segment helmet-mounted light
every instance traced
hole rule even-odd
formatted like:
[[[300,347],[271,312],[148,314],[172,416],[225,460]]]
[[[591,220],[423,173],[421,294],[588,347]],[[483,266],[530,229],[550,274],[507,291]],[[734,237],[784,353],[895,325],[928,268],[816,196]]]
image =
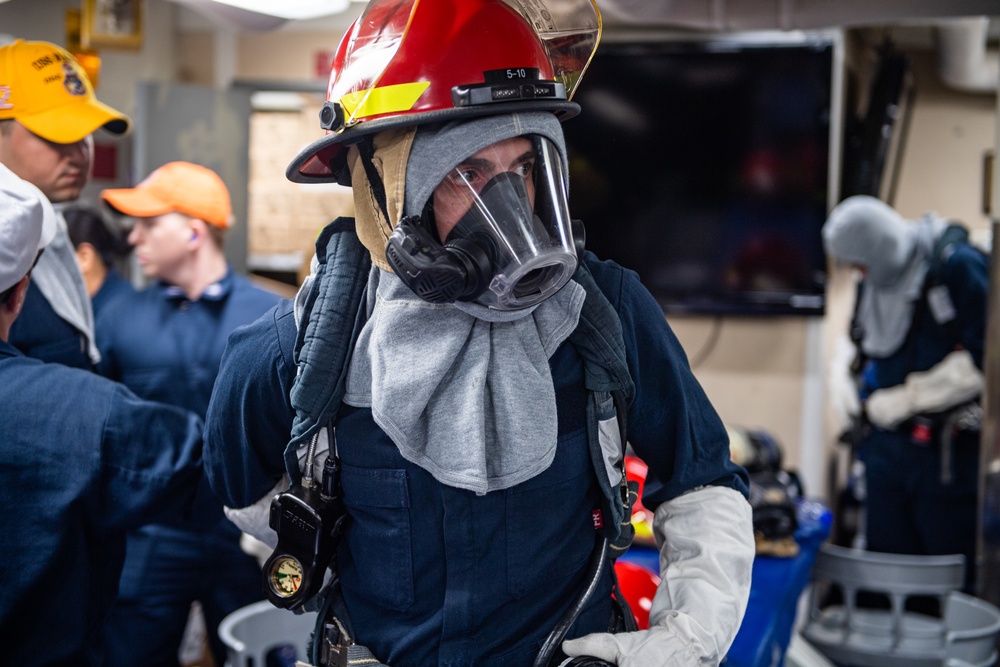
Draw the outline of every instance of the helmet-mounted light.
[[[326,101],[320,112],[320,124],[322,128],[328,131],[337,132],[344,128],[345,121],[343,109],[337,102]]]

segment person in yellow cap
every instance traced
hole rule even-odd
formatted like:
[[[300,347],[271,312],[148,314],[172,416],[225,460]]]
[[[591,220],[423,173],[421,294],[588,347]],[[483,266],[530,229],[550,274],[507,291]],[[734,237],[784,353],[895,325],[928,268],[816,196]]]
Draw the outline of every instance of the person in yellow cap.
[[[99,366],[100,373],[123,383],[141,397],[183,407],[204,417],[229,334],[236,328],[256,320],[279,301],[278,297],[258,288],[229,268],[222,250],[223,238],[232,221],[229,192],[221,178],[211,169],[187,162],[171,162],[160,167],[134,188],[104,190],[101,197],[113,210],[136,219],[128,238],[143,273],[155,283],[137,293],[122,295],[101,310],[96,326],[102,360]],[[258,563],[239,548],[239,530],[224,517],[222,505],[203,482],[203,492],[191,512],[130,532],[119,598],[108,621],[106,666],[174,665],[191,602],[200,601],[216,665],[225,662],[225,650],[215,631],[225,614],[261,598]]]
[[[113,134],[128,132],[130,121],[125,115],[97,100],[91,84],[82,68],[66,50],[47,42],[18,40],[0,48],[0,162],[21,178],[35,185],[54,204],[75,201],[88,180],[92,157],[92,133],[101,128]],[[61,214],[57,214],[57,234],[35,269],[23,310],[11,331],[10,342],[28,356],[88,369],[97,363],[99,356],[94,340],[92,307]]]

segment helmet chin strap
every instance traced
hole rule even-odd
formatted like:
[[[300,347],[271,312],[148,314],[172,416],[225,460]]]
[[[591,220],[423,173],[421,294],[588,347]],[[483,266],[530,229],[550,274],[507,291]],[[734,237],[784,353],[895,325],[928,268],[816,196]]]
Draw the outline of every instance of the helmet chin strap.
[[[384,183],[373,162],[374,150],[374,135],[370,135],[361,139],[358,145],[360,157],[373,195],[381,211],[390,235],[394,229],[388,213],[386,192]]]

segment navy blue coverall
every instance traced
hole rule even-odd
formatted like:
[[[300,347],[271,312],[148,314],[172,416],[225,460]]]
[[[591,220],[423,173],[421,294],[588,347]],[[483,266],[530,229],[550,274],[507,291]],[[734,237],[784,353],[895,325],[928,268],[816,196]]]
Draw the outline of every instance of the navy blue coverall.
[[[126,388],[90,372],[27,358],[9,343],[0,341],[0,502],[3,513],[3,554],[0,570],[0,665],[102,665],[103,627],[116,594],[124,556],[126,531],[189,508],[201,478],[201,422],[196,415],[178,408],[141,400]]]
[[[108,665],[175,665],[191,602],[201,601],[216,663],[222,665],[226,651],[215,631],[223,616],[263,597],[257,563],[239,548],[239,532],[223,515],[222,506],[203,478],[193,511],[129,533],[120,594],[107,627]],[[278,302],[277,296],[256,287],[230,270],[222,280],[212,285],[195,301],[188,300],[181,289],[159,283],[135,294],[119,296],[102,310],[95,329],[102,357],[100,373],[125,384],[139,396],[183,407],[204,417],[228,335],[239,326],[250,323]]]
[[[87,337],[57,314],[35,284],[31,281],[20,315],[11,327],[10,342],[26,355],[48,362],[57,363],[76,368],[92,370],[93,366],[87,351]]]
[[[349,521],[337,555],[344,599],[358,641],[391,667],[531,665],[547,635],[581,588],[596,538],[592,512],[600,506],[601,494],[587,444],[583,362],[575,347],[566,341],[549,360],[556,392],[558,439],[555,461],[547,470],[522,484],[482,496],[438,483],[427,471],[406,461],[388,436],[375,424],[370,409],[341,406],[336,432],[337,450],[341,459],[341,484]],[[595,279],[621,319],[636,397],[629,412],[629,442],[650,467],[643,502],[650,509],[693,488],[711,483],[747,492],[746,473],[730,461],[727,434],[718,416],[692,374],[683,351],[659,307],[632,272],[588,254],[584,256]],[[244,507],[264,496],[284,473],[283,453],[293,419],[288,395],[295,373],[293,354],[296,329],[290,303],[284,303],[270,315],[232,335],[206,421],[206,474],[226,506]],[[610,577],[606,575],[568,636],[607,630],[611,619]]]
[[[134,287],[126,280],[113,268],[109,268],[103,282],[98,290],[92,297],[92,306],[95,319],[95,323],[102,309],[115,299],[123,294],[129,294],[135,292]]]

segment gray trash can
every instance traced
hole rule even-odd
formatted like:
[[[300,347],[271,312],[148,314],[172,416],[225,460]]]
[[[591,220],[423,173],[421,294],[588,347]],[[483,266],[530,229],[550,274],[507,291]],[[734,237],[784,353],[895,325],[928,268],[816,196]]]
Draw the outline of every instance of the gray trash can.
[[[296,614],[290,611],[274,607],[270,602],[264,600],[238,609],[225,617],[219,625],[219,636],[226,646],[228,654],[225,667],[265,667],[268,652],[287,646],[293,647],[297,660],[308,662],[307,647],[316,622],[316,613]]]

